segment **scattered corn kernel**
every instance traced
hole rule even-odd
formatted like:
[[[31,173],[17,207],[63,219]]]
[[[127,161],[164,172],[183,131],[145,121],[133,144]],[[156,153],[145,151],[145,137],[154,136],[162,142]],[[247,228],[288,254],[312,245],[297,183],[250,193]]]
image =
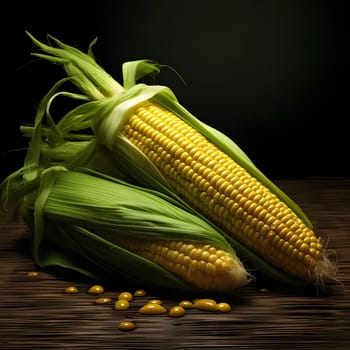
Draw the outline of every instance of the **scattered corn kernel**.
[[[157,315],[166,313],[167,311],[167,309],[163,306],[159,304],[153,303],[147,303],[139,309],[139,312],[143,314]]]
[[[112,301],[112,299],[108,297],[100,297],[102,298],[97,298],[95,301],[96,304],[104,304],[108,303]]]
[[[215,300],[205,298],[207,299],[198,299],[194,302],[193,307],[200,310],[209,311],[214,311],[218,310],[218,306]]]
[[[39,272],[35,271],[31,271],[27,273],[27,276],[30,277],[35,277],[39,276]]]
[[[129,321],[124,321],[120,322],[118,326],[119,330],[126,331],[130,331],[135,329],[135,324],[133,322]]]
[[[146,295],[146,291],[142,289],[137,289],[139,290],[134,291],[133,296],[138,296],[136,297],[140,296],[144,296]]]
[[[119,301],[121,299],[125,300],[130,301],[133,299],[133,295],[129,292],[121,292],[118,297]]]
[[[184,307],[177,305],[178,306],[173,306],[169,311],[168,315],[172,317],[179,317],[184,316],[185,312],[185,311]]]
[[[70,294],[78,293],[79,291],[77,287],[73,286],[69,286],[65,288],[64,292]]]
[[[181,301],[179,304],[179,306],[183,307],[184,309],[188,309],[193,308],[194,305],[193,304],[191,301],[189,301],[183,300],[185,301]]]
[[[125,310],[129,309],[130,305],[129,301],[125,299],[119,299],[115,302],[114,307],[114,309],[117,310]]]
[[[104,288],[102,286],[98,285],[94,285],[89,288],[88,293],[93,294],[100,294],[104,293]]]
[[[229,312],[231,311],[231,307],[230,304],[223,302],[219,303],[218,302],[217,307],[220,312]]]
[[[161,305],[162,303],[162,301],[158,299],[152,299],[147,302],[151,304],[156,304]]]

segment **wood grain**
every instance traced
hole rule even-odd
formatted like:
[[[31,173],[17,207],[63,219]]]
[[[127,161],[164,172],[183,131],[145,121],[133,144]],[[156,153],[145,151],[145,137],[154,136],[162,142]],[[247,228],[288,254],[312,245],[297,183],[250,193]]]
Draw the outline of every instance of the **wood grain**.
[[[97,306],[94,302],[97,297],[87,293],[88,288],[95,282],[70,273],[55,271],[41,271],[38,277],[28,277],[27,272],[38,270],[30,257],[28,231],[23,224],[10,222],[6,215],[2,214],[0,224],[0,349],[153,349],[277,349],[350,349],[350,179],[321,179],[275,181],[279,186],[300,204],[315,226],[315,230],[327,241],[328,249],[334,252],[333,257],[337,261],[339,283],[329,286],[326,292],[318,290],[294,290],[280,287],[260,278],[239,293],[215,296],[215,300],[229,302],[232,307],[231,313],[220,313],[189,310],[182,318],[171,318],[167,315],[151,316],[138,314],[138,308],[151,298],[161,299],[165,306],[169,307],[190,296],[176,295],[170,291],[148,290],[147,296],[134,298],[130,309],[125,311],[113,311],[113,303]],[[131,290],[137,286],[129,286],[116,279],[115,283],[106,283],[104,295],[116,300],[120,291]],[[117,327],[121,320],[132,320],[136,325],[136,329],[130,332],[121,332]],[[81,291],[77,294],[64,294],[64,289],[70,285],[75,285]]]

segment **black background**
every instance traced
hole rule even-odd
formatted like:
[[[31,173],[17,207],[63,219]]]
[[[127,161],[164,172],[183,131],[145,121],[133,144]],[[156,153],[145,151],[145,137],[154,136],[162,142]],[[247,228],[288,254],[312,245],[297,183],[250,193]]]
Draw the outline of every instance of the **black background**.
[[[170,66],[180,74],[185,83],[170,69],[164,69],[156,79],[155,83],[168,85],[175,93],[182,104],[203,121],[224,132],[238,144],[264,173],[272,178],[307,178],[311,176],[349,176],[348,103],[348,60],[346,53],[349,41],[345,26],[345,1],[324,1],[320,0],[298,1],[221,0],[177,1],[146,0],[140,1],[73,1],[56,1],[12,2],[2,12],[2,46],[3,76],[7,76],[2,91],[6,94],[2,102],[1,178],[22,165],[24,151],[12,151],[25,147],[27,142],[19,134],[19,125],[32,123],[38,102],[53,84],[65,74],[60,68],[32,57],[30,53],[36,50],[25,33],[25,29],[44,42],[48,33],[64,42],[85,51],[92,40],[98,37],[94,52],[99,63],[121,83],[121,66],[124,61],[147,58]]]

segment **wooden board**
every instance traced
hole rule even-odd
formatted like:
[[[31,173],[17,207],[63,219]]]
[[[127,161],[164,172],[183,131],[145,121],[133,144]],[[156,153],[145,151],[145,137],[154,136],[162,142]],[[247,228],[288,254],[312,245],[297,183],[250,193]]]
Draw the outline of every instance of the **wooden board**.
[[[310,290],[294,290],[275,286],[261,279],[251,284],[238,294],[215,296],[215,300],[229,302],[233,309],[228,313],[208,312],[190,309],[182,318],[172,318],[166,315],[155,316],[141,315],[137,310],[149,299],[161,299],[167,308],[187,298],[170,292],[153,290],[143,297],[134,298],[128,311],[115,311],[112,303],[101,305],[94,304],[97,297],[86,292],[94,282],[73,274],[43,271],[36,277],[27,277],[28,271],[38,271],[29,254],[28,231],[23,224],[9,222],[7,216],[2,214],[0,228],[0,349],[144,349],[267,349],[346,349],[350,347],[350,179],[311,179],[292,181],[276,181],[288,194],[300,204],[313,223],[318,234],[328,241],[328,248],[336,253],[339,284],[330,285],[326,293]],[[104,296],[110,297],[115,301],[119,293],[126,290],[132,292],[132,287],[117,282],[113,284],[106,283]],[[130,332],[118,331],[118,322],[128,320],[135,322],[136,329]],[[74,284],[81,291],[77,294],[64,294],[64,288]]]

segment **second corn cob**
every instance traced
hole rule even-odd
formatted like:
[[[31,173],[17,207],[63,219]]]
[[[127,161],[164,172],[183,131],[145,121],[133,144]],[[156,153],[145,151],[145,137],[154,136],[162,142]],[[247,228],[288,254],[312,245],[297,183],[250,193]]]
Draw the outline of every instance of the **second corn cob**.
[[[143,189],[101,174],[84,169],[70,171],[61,167],[55,166],[42,171],[41,176],[30,184],[16,177],[10,181],[8,190],[11,197],[16,198],[16,191],[21,192],[21,201],[10,203],[20,208],[21,214],[31,228],[32,254],[37,264],[43,268],[57,266],[70,269],[99,280],[108,278],[111,283],[123,278],[129,282],[158,287],[185,290],[205,290],[219,292],[232,292],[248,283],[248,275],[244,267],[227,241],[206,222],[177,206],[174,201],[153,191]],[[14,186],[13,181],[19,181],[19,186]]]

